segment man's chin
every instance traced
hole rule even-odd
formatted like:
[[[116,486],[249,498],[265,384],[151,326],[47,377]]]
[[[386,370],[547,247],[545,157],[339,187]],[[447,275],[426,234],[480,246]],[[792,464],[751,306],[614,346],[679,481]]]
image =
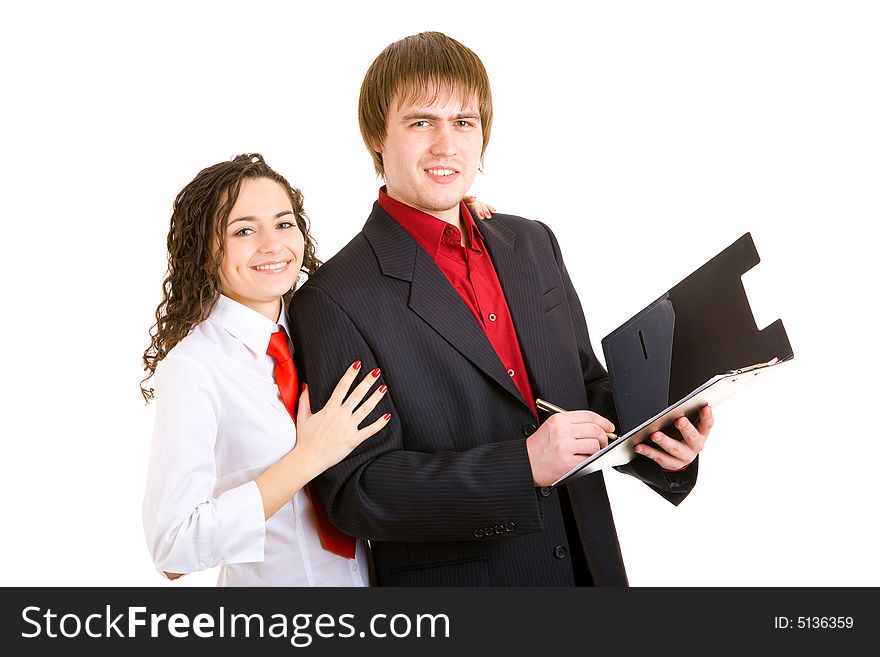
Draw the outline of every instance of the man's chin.
[[[454,195],[441,198],[436,198],[424,199],[422,205],[420,206],[429,212],[436,212],[440,213],[447,212],[456,208],[460,205],[463,195]]]

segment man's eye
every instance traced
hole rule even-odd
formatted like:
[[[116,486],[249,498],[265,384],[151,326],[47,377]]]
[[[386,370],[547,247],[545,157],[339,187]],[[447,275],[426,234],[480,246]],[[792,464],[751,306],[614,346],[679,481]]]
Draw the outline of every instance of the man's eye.
[[[421,120],[413,123],[414,128],[415,127],[427,127],[429,124],[429,122],[425,120]]]
[[[457,123],[459,127],[472,127],[476,124],[474,122],[467,120],[458,120]]]

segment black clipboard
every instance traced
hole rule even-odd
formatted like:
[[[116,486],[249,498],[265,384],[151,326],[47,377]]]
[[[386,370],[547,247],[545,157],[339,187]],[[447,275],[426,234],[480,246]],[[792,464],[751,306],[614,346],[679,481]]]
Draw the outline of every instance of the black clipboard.
[[[741,277],[761,261],[751,235],[746,233],[737,240],[604,338],[602,344],[618,420],[618,430],[622,436],[577,466],[553,485],[597,469],[627,462],[638,456],[632,449],[654,431],[666,429],[677,419],[685,415],[696,417],[695,411],[705,404],[716,405],[738,391],[766,369],[792,358],[794,354],[781,319],[758,330]]]

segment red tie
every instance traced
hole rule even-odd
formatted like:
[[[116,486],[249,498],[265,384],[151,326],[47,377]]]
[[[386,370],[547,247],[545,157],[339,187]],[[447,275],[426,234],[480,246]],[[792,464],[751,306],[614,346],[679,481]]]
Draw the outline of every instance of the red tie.
[[[275,332],[271,336],[267,353],[275,359],[274,375],[284,404],[294,421],[299,390],[297,374],[288,344],[286,333],[283,328]],[[346,558],[354,558],[356,542],[354,538],[345,534],[333,525],[320,501],[317,491],[307,484],[306,490],[315,512],[320,539],[324,548]]]

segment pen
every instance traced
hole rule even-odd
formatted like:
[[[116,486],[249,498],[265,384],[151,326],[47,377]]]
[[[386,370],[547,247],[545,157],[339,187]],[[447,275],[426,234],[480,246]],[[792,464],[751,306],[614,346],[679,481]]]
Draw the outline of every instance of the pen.
[[[539,398],[538,397],[535,401],[536,406],[540,409],[552,413],[568,412],[565,409]],[[618,437],[616,434],[610,432],[605,432],[610,442],[614,440]]]

